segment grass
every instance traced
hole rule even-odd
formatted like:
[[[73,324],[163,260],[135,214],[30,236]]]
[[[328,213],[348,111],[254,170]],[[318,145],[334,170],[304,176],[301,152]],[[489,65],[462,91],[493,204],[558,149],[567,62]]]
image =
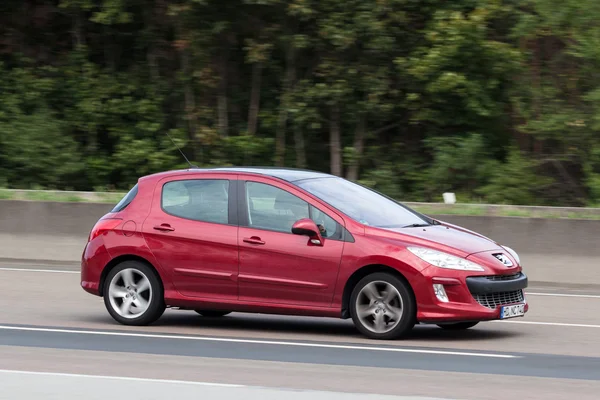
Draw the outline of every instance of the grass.
[[[63,192],[59,191],[23,190],[14,190],[0,189],[0,200],[16,200],[37,201],[60,202],[79,202],[102,203],[108,203],[115,204],[123,197],[125,193],[119,193],[113,192],[108,193],[98,192]]]
[[[12,193],[9,191],[5,189],[0,189],[0,200],[7,200],[12,199]]]
[[[600,220],[600,208],[581,208],[541,207],[488,205],[474,204],[458,204],[450,205],[442,204],[428,205],[405,203],[410,207],[426,215],[446,215],[469,216],[490,216],[511,217],[534,218],[557,219],[561,218],[566,219],[575,219]]]
[[[125,194],[126,193],[97,193],[98,199],[99,202],[108,203],[115,203],[115,204],[119,202]]]
[[[428,215],[434,215],[438,214],[449,215],[480,216],[484,216],[488,214],[485,208],[474,205],[454,205],[450,207],[443,206],[413,205],[409,203],[404,203],[411,208],[423,214]]]
[[[500,205],[472,204],[456,204],[452,205],[440,203],[417,203],[403,202],[408,206],[426,215],[480,216],[518,217],[555,219],[559,218],[570,219],[600,220],[600,208],[573,208],[551,207],[539,207]],[[0,200],[50,201],[55,202],[72,202],[103,203],[116,204],[126,194],[122,192],[73,192],[30,190],[16,190],[0,189]]]

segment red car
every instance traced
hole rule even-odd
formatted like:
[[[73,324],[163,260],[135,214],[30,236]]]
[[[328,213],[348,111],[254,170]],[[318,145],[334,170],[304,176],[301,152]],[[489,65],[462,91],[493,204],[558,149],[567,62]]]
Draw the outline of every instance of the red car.
[[[86,292],[103,297],[107,310],[116,321],[129,325],[145,325],[156,321],[167,307],[193,310],[205,317],[219,317],[234,312],[248,312],[343,318],[351,318],[359,332],[373,339],[391,339],[403,336],[417,323],[435,324],[447,329],[467,329],[482,321],[523,316],[529,310],[524,293],[527,283],[518,255],[511,249],[474,232],[424,216],[379,193],[339,177],[311,171],[268,168],[218,168],[170,171],[143,177],[119,203],[93,227],[82,258],[81,285]]]

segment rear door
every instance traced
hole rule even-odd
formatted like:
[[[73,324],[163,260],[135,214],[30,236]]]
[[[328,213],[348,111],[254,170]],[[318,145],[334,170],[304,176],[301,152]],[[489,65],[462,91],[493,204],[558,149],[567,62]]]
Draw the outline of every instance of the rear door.
[[[311,306],[316,307],[330,307],[337,279],[338,271],[344,245],[342,222],[340,216],[335,216],[338,221],[317,206],[310,204],[300,191],[265,178],[255,177],[240,182],[240,222],[239,237],[240,255],[239,280],[240,300],[256,302]],[[308,236],[295,235],[291,233],[292,226],[298,219],[310,217],[322,227],[323,246],[310,245]]]
[[[186,296],[209,299],[234,300],[238,299],[238,288],[237,283],[238,265],[236,185],[235,175],[207,174],[198,174],[166,178],[157,183],[151,213],[144,223],[143,230],[148,245],[163,269],[169,274],[177,291]]]

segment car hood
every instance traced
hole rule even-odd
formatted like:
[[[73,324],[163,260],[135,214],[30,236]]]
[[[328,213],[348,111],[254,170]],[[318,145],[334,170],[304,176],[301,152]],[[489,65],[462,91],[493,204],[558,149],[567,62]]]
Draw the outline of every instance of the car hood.
[[[434,225],[423,227],[399,228],[377,228],[375,229],[387,231],[393,235],[389,238],[396,238],[405,241],[410,241],[417,245],[443,247],[453,248],[462,253],[464,257],[473,254],[488,251],[501,249],[500,245],[494,241],[482,235],[464,228],[447,223],[441,222],[441,225]],[[369,233],[368,230],[364,233]],[[372,230],[371,233],[376,233]]]

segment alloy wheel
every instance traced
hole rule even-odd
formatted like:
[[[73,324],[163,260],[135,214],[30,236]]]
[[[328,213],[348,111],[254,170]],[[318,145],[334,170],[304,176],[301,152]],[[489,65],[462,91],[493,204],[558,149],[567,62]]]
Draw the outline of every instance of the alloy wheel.
[[[110,303],[113,309],[119,316],[129,319],[137,318],[144,314],[148,309],[151,303],[153,294],[152,291],[152,286],[149,279],[144,273],[137,269],[131,268],[127,268],[120,271],[114,276],[110,282],[108,292]]]
[[[402,297],[397,289],[390,283],[383,281],[372,281],[363,287],[356,298],[356,313],[358,318],[363,326],[370,331],[379,334],[387,333],[394,329],[402,319],[404,308]]]

